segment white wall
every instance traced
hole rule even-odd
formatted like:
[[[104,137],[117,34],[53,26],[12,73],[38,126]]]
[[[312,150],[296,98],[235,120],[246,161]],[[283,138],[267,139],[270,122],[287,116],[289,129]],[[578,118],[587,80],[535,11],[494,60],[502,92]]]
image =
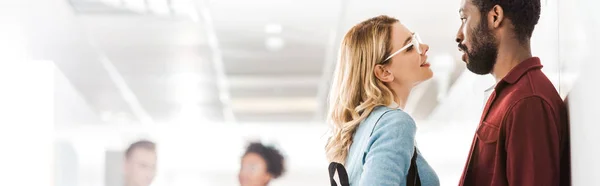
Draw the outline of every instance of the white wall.
[[[574,186],[600,185],[600,158],[600,135],[598,135],[600,128],[597,117],[600,112],[597,107],[600,103],[600,82],[600,75],[597,70],[600,69],[600,63],[598,63],[600,56],[597,51],[597,44],[600,43],[600,37],[596,34],[600,33],[600,13],[598,13],[597,8],[600,4],[598,0],[568,0],[570,1],[559,1],[559,15],[560,61],[561,95],[568,95],[568,99],[570,111],[572,167],[572,178]]]
[[[53,137],[53,116],[52,112],[53,106],[53,91],[52,80],[54,68],[50,61],[36,61],[25,59],[23,60],[10,60],[11,63],[0,63],[0,86],[2,90],[0,94],[0,143],[1,150],[0,157],[0,185],[51,185],[52,181]],[[0,57],[0,61],[5,62],[6,58]]]
[[[28,39],[24,34],[24,25],[21,24],[25,1],[12,1],[8,4],[1,0],[0,5],[0,115],[0,171],[0,185],[52,185],[52,140],[53,118],[52,112],[53,106],[53,77],[54,67],[52,62],[33,58],[29,54],[27,43]]]
[[[58,128],[71,127],[84,124],[101,124],[101,120],[97,113],[90,106],[87,101],[63,73],[57,67],[54,73],[54,99],[56,103],[54,109],[54,113],[55,127]]]

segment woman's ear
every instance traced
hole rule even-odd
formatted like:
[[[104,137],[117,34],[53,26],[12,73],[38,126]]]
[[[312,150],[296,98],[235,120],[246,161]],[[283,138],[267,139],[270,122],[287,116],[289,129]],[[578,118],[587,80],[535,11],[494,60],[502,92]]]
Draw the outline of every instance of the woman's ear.
[[[394,79],[394,77],[392,73],[387,69],[385,65],[377,64],[375,67],[374,73],[375,75],[380,81],[388,83],[393,81]]]

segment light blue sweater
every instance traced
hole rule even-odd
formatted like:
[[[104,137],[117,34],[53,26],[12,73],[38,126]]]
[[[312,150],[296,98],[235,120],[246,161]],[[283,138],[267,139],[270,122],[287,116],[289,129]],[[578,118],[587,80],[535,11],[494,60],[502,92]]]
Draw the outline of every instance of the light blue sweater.
[[[405,186],[408,172],[415,145],[416,126],[414,120],[405,112],[399,109],[394,109],[383,106],[377,106],[366,119],[361,122],[353,137],[353,143],[350,148],[345,165],[347,169],[350,183],[351,186]],[[426,161],[417,149],[417,166],[422,186],[439,186],[440,184],[438,177],[432,168]]]

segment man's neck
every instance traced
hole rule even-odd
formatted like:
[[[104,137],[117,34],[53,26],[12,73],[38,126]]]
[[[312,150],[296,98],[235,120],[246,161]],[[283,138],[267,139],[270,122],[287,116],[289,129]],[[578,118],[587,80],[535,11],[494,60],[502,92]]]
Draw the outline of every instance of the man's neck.
[[[526,45],[521,44],[515,40],[510,41],[506,41],[505,44],[499,47],[498,52],[496,63],[491,73],[494,77],[497,84],[501,80],[516,66],[523,61],[527,59],[532,57],[530,46],[528,41]]]

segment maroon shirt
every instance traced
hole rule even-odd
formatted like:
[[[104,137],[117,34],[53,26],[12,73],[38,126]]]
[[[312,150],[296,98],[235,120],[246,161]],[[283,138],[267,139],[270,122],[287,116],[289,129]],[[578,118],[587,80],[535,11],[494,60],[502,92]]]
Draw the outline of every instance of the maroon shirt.
[[[459,186],[547,186],[570,185],[570,161],[569,130],[566,106],[550,81],[541,71],[542,66],[538,57],[533,57],[526,60],[515,67],[497,84],[484,109],[479,126],[474,137],[469,156]]]

